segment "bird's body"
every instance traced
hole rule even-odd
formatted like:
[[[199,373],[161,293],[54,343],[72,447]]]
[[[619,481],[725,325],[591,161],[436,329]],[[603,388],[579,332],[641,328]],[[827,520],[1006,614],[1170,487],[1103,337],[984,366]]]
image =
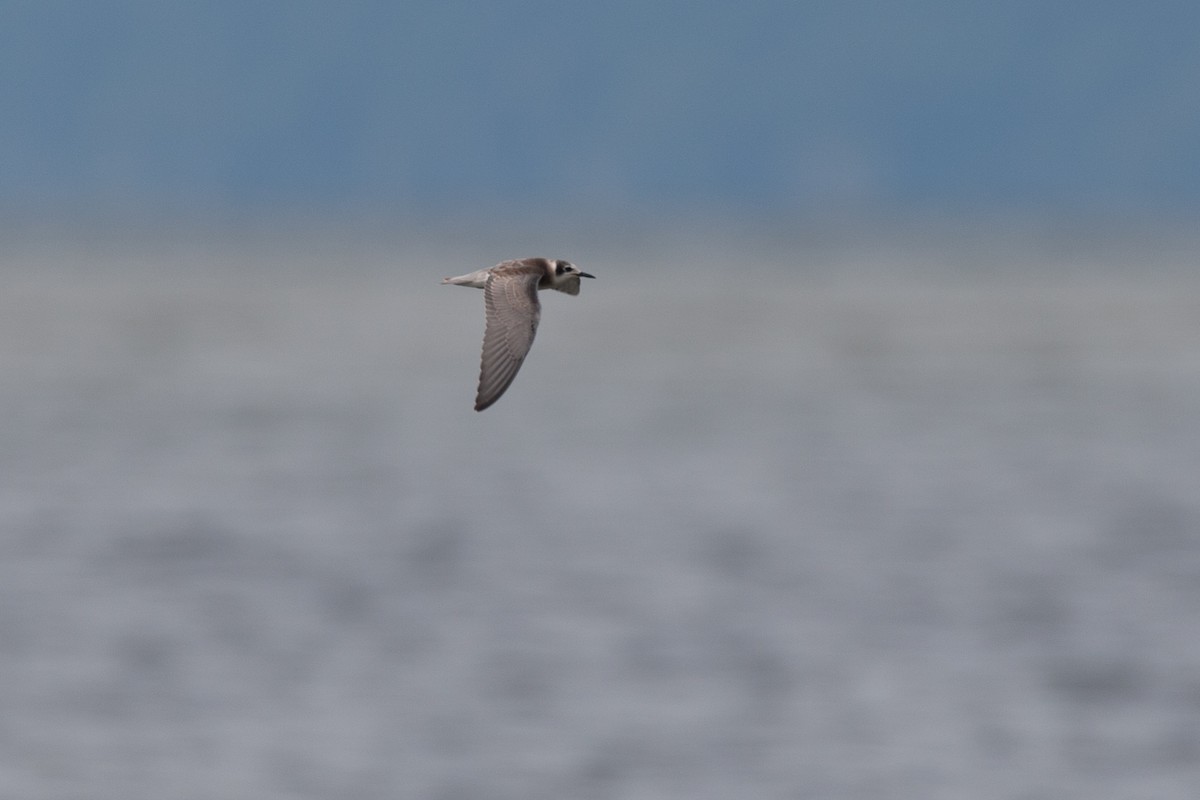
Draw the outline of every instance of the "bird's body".
[[[567,261],[542,258],[527,258],[508,261],[461,276],[444,278],[442,283],[482,288],[485,294],[486,323],[475,411],[482,411],[498,400],[511,384],[532,344],[540,317],[540,305],[537,295],[538,289],[552,289],[573,295],[579,294],[581,277],[594,278]]]

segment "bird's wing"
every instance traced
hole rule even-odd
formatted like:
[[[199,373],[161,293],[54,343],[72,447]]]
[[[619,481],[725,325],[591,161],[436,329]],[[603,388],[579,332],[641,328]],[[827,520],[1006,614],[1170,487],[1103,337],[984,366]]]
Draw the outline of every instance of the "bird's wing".
[[[486,326],[482,352],[480,376],[475,406],[475,411],[482,411],[498,400],[511,384],[531,347],[540,317],[540,306],[537,295],[538,285],[544,274],[541,266],[520,262],[511,262],[494,268],[485,286]]]

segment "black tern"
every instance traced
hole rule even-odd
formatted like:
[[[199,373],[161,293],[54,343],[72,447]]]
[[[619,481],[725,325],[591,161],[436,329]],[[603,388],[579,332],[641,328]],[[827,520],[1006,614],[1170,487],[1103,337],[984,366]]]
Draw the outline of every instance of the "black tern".
[[[495,403],[511,385],[532,344],[540,318],[540,305],[537,294],[539,289],[552,289],[572,295],[579,295],[581,278],[595,278],[567,261],[559,259],[526,258],[506,261],[492,267],[456,277],[445,277],[441,283],[479,288],[484,290],[486,317],[479,382],[474,409],[480,412]]]

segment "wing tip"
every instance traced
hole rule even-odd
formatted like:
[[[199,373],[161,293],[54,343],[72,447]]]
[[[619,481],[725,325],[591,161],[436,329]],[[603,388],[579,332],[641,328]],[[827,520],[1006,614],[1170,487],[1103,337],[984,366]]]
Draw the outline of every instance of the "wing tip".
[[[500,387],[492,386],[486,388],[481,385],[475,399],[474,410],[477,412],[483,411],[491,406],[503,396],[511,383],[511,379]]]

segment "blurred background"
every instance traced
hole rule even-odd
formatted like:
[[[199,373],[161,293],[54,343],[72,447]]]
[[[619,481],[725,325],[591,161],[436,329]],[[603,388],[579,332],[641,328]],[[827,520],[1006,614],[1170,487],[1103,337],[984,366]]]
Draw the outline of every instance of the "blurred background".
[[[0,2],[0,796],[31,798],[1075,798],[1192,798],[1200,771],[1200,279],[1196,272],[1200,199],[1200,8],[1188,3],[778,2],[79,2]],[[539,339],[509,394],[482,415],[471,411],[483,324],[482,295],[439,280],[529,254],[568,258],[596,276],[578,297],[546,296]]]

